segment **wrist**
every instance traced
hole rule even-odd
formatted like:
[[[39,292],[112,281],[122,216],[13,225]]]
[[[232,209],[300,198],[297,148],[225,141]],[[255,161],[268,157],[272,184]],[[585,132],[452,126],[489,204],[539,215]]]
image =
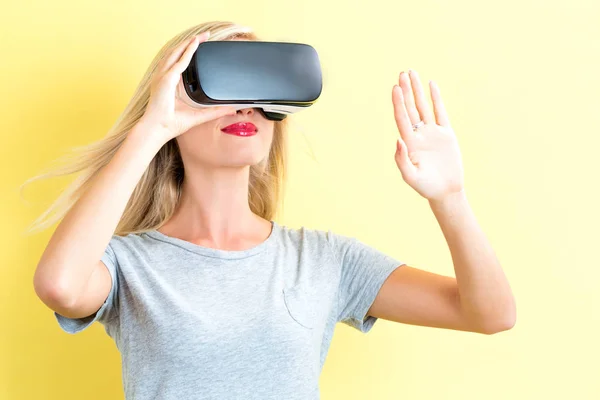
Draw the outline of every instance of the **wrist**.
[[[466,202],[467,201],[466,194],[464,188],[459,191],[446,195],[441,198],[437,199],[429,199],[430,206],[437,208],[442,208],[447,207],[454,204]]]
[[[151,149],[155,149],[156,153],[161,147],[169,141],[162,134],[159,128],[152,124],[147,124],[144,120],[139,120],[130,131],[127,138],[138,143],[138,144]]]
[[[130,130],[121,146],[124,150],[122,151],[132,152],[136,157],[140,157],[145,164],[150,163],[166,142],[160,138],[161,137],[145,125],[137,124]]]

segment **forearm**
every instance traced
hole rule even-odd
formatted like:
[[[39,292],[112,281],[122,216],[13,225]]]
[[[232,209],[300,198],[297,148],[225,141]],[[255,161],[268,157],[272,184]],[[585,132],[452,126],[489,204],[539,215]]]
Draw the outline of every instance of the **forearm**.
[[[509,284],[498,259],[479,225],[463,191],[443,200],[429,201],[432,210],[441,228],[450,250],[454,266],[462,311],[467,318],[483,330],[492,332],[511,328],[516,318],[516,310],[514,298]]]

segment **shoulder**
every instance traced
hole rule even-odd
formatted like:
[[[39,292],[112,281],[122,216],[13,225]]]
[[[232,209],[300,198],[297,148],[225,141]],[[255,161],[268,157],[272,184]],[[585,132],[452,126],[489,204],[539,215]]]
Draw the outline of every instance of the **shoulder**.
[[[151,238],[144,234],[136,234],[131,233],[123,235],[114,234],[111,238],[106,248],[105,252],[116,259],[122,259],[130,255],[140,254],[140,252],[145,250],[153,245]]]
[[[113,234],[109,242],[109,246],[114,247],[123,247],[132,246],[147,245],[148,241],[148,236],[144,233],[129,233],[127,234]]]
[[[303,247],[328,247],[333,233],[329,230],[315,228],[311,228],[306,226],[295,227],[291,227],[283,225],[280,225],[281,237],[285,241],[291,242]]]
[[[340,234],[325,228],[314,228],[303,226],[296,228],[285,226],[281,226],[281,238],[282,248],[293,247],[297,249],[300,253],[304,252],[314,254],[323,261],[331,261],[334,263],[339,263],[343,257],[344,253],[355,246],[357,239],[353,237]]]

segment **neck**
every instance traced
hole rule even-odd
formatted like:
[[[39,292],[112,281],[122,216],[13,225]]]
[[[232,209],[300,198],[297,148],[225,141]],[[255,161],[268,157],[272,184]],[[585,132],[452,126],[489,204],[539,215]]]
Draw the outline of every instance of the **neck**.
[[[176,232],[176,236],[216,243],[227,243],[232,238],[245,235],[249,232],[254,232],[268,222],[251,211],[248,200],[249,166],[239,168],[222,168],[199,171],[194,171],[185,175],[180,202],[172,218],[160,229],[164,232]]]

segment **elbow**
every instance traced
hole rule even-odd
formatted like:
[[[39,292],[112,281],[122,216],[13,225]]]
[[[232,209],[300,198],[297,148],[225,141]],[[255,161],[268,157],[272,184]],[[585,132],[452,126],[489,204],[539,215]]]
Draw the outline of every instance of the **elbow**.
[[[491,323],[484,326],[481,328],[480,333],[487,335],[491,335],[495,334],[512,329],[516,323],[516,319],[507,319],[499,321],[492,324]]]
[[[35,273],[33,280],[33,285],[34,291],[39,299],[50,308],[55,309],[62,309],[67,308],[73,303],[71,293],[66,289],[65,285],[55,281],[52,282],[47,279],[42,278],[42,275]]]
[[[496,305],[488,307],[484,309],[479,308],[471,311],[466,318],[470,326],[469,330],[473,332],[487,335],[491,335],[510,330],[515,326],[517,317],[516,304],[514,297],[510,296],[507,300],[500,304],[496,303]]]
[[[513,308],[501,314],[489,319],[480,325],[479,333],[491,335],[510,330],[515,326],[516,322],[516,308]]]

